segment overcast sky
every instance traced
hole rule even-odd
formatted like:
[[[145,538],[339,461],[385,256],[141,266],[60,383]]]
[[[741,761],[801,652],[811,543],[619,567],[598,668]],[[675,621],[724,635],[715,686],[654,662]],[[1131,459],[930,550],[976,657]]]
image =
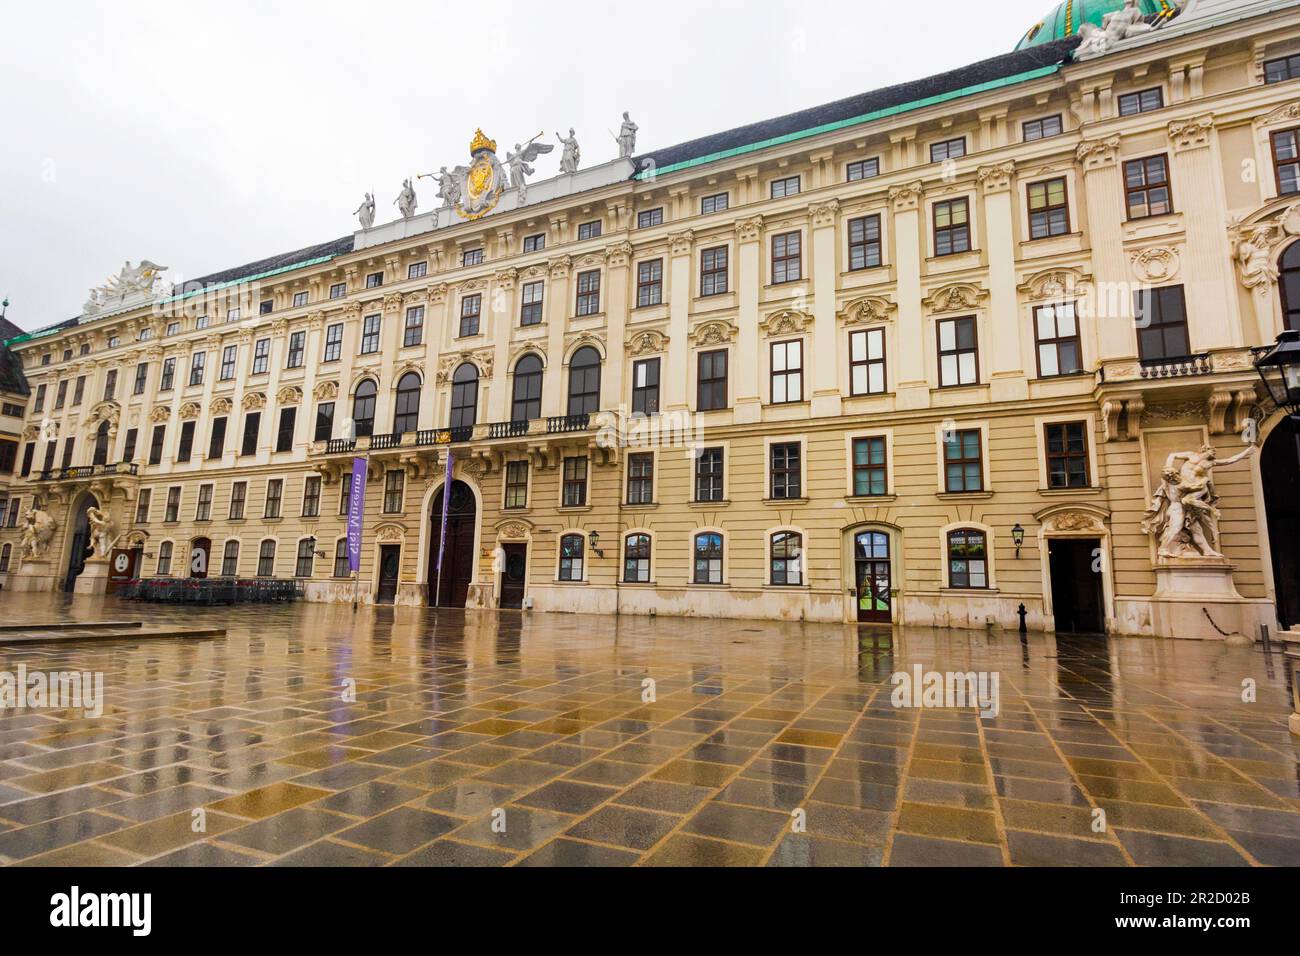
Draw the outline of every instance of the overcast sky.
[[[1006,53],[1052,4],[1049,0],[886,2],[882,0],[659,0],[655,2],[401,2],[397,0],[285,2],[0,2],[3,50],[0,61],[0,296],[11,299],[7,317],[28,331],[77,315],[90,287],[143,257],[170,267],[169,280],[179,281],[343,236],[357,227],[352,213],[368,188],[376,192],[378,222],[396,218],[395,199],[403,177],[465,162],[476,126],[504,148],[540,132],[576,128],[586,166],[617,155],[611,135],[626,108],[640,127],[639,152]],[[540,159],[537,180],[556,174],[559,149]],[[417,185],[421,210],[437,205],[433,182]]]

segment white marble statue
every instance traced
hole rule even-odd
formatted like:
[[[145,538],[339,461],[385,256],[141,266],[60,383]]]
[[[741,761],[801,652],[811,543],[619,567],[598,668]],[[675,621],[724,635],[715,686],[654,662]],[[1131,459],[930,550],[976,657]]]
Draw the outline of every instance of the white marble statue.
[[[1267,222],[1249,228],[1237,238],[1235,253],[1240,270],[1242,284],[1251,289],[1273,282],[1279,277],[1274,261],[1273,250],[1275,244],[1283,240],[1284,234],[1279,224],[1275,222]]]
[[[468,167],[459,165],[449,172],[446,166],[442,166],[437,173],[424,175],[437,180],[439,185],[436,195],[442,199],[445,207],[453,207],[460,202],[462,193],[461,184],[468,173]]]
[[[1176,452],[1168,456],[1162,472],[1161,481],[1144,516],[1142,527],[1145,532],[1156,538],[1158,558],[1165,559],[1206,557],[1221,558],[1218,543],[1219,500],[1213,481],[1213,469],[1217,466],[1227,466],[1250,456],[1254,450],[1253,445],[1231,458],[1219,460],[1215,448],[1207,445],[1198,452]]]
[[[626,110],[622,115],[623,119],[617,139],[620,158],[631,158],[635,150],[636,137],[639,127],[630,118],[629,114]]]
[[[1153,29],[1152,25],[1145,22],[1138,0],[1125,0],[1125,6],[1120,10],[1105,14],[1100,28],[1088,22],[1083,23],[1077,32],[1084,39],[1075,53],[1079,56],[1092,56],[1105,54],[1118,42],[1149,32]]]
[[[563,148],[560,164],[560,172],[568,174],[576,173],[580,163],[580,149],[574,129],[570,128],[568,137],[561,136],[557,131],[556,136]]]
[[[394,201],[404,219],[410,219],[414,214],[418,204],[416,195],[410,178],[404,180],[402,191]]]
[[[46,512],[33,508],[28,510],[24,516],[20,542],[20,547],[25,558],[34,560],[42,558],[46,552],[57,528],[56,520]]]
[[[107,557],[111,549],[114,538],[111,518],[107,513],[95,507],[89,507],[86,513],[89,531],[89,542],[97,557]]]
[[[109,277],[104,285],[91,289],[89,298],[83,306],[83,315],[93,315],[110,306],[123,304],[128,298],[136,296],[147,296],[166,295],[171,293],[171,287],[161,279],[162,273],[168,269],[149,260],[141,260],[139,265],[133,267],[128,259],[116,276]]]
[[[366,192],[364,201],[354,210],[354,214],[358,217],[360,225],[362,229],[369,229],[373,227],[375,218],[375,201],[371,192]]]
[[[552,144],[538,143],[535,137],[525,145],[515,144],[514,151],[507,153],[507,163],[510,173],[511,186],[518,191],[518,205],[524,205],[527,200],[527,186],[526,177],[532,175],[535,170],[531,164],[541,155],[552,152],[554,148]]]

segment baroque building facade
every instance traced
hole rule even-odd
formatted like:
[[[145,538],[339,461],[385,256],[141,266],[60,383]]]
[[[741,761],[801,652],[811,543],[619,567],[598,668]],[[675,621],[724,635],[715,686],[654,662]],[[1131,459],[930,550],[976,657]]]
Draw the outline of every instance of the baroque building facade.
[[[1266,400],[1251,362],[1285,328],[1300,328],[1300,32],[1294,3],[1213,1],[1145,9],[1151,29],[1080,56],[1078,29],[1122,4],[1062,4],[1010,53],[949,73],[534,183],[469,216],[451,204],[300,251],[202,278],[163,295],[88,304],[87,315],[9,340],[31,385],[9,499],[54,519],[47,546],[7,572],[6,587],[86,589],[87,508],[105,510],[134,575],[298,578],[310,600],[1011,628],[1022,605],[1030,628],[1203,637],[1300,621],[1299,511],[1291,424]],[[1156,545],[1142,523],[1170,454],[1207,446],[1258,452],[1216,474],[1221,550],[1233,569],[1226,593],[1173,597],[1159,592]],[[348,569],[346,529],[354,459],[367,461],[360,574]],[[0,540],[17,549],[18,526],[6,522]]]

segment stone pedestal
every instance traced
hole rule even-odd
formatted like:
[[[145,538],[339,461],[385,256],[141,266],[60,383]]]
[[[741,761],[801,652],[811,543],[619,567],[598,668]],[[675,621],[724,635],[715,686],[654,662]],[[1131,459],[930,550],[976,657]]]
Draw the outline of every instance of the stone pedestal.
[[[87,560],[81,573],[76,579],[74,585],[74,593],[81,595],[102,595],[106,593],[110,567],[107,558],[95,557]]]
[[[52,564],[48,559],[38,559],[24,558],[16,573],[11,573],[9,577],[9,588],[16,592],[42,592],[54,590],[54,576]]]
[[[1232,575],[1233,566],[1222,558],[1183,558],[1163,559],[1156,565],[1157,590],[1151,601],[1152,626],[1156,636],[1218,640],[1246,644],[1253,643],[1252,633],[1256,623],[1255,612],[1236,590]]]

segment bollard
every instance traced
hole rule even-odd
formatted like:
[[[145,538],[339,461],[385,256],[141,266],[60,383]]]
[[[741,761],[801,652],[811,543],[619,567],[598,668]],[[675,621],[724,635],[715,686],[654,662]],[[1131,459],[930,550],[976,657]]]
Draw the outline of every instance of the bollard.
[[[1019,633],[1023,635],[1027,633],[1027,625],[1026,621],[1027,615],[1027,610],[1025,604],[1021,603],[1018,608],[1017,612],[1019,619]]]

